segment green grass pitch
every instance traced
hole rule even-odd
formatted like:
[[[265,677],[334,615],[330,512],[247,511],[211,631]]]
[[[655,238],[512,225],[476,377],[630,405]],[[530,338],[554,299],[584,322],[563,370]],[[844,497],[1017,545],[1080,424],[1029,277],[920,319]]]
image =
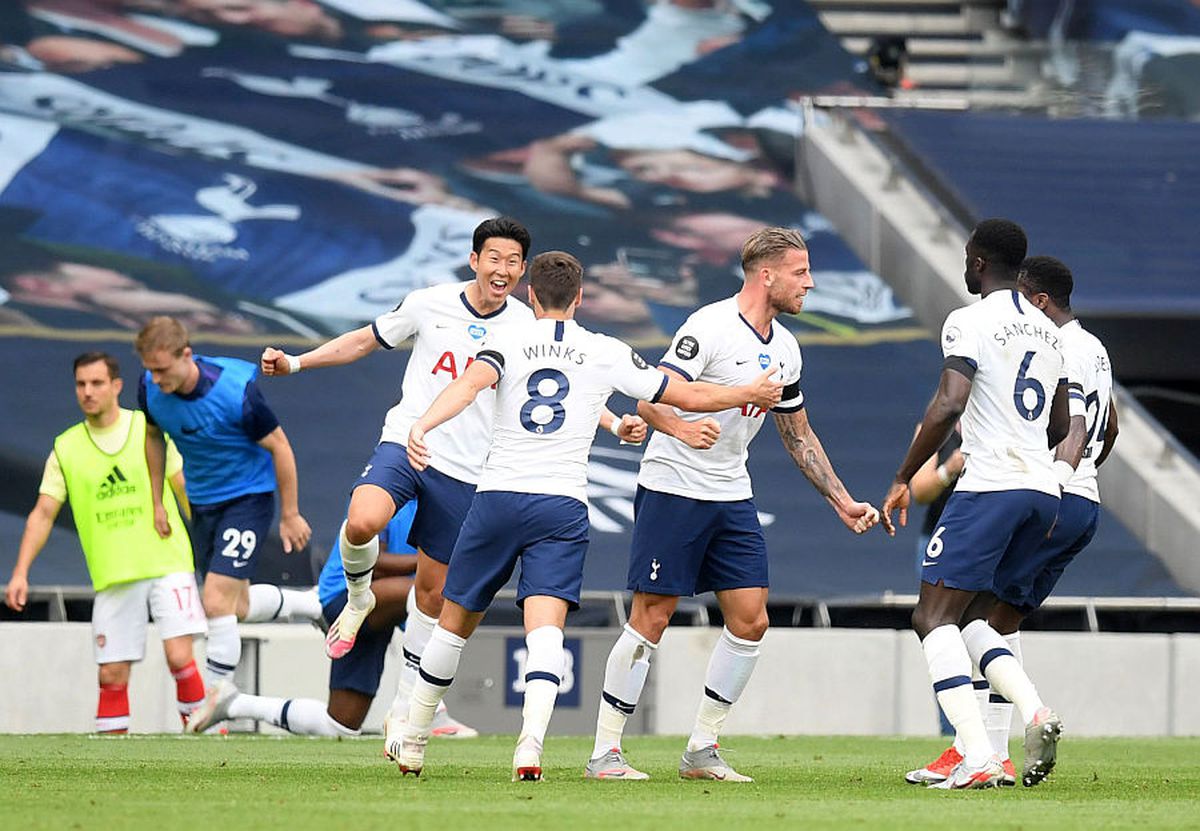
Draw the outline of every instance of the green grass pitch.
[[[551,738],[546,746],[544,783],[509,783],[512,736],[431,742],[423,776],[402,778],[382,757],[382,739],[336,740],[247,736],[177,737],[0,736],[0,814],[6,829],[54,829],[230,831],[257,828],[295,831],[347,829],[525,831],[529,829],[676,829],[710,831],[814,828],[1006,829],[1200,828],[1200,739],[1076,739],[1067,734],[1061,747],[1059,769],[1040,787],[952,793],[903,784],[901,773],[941,752],[939,739],[817,737],[731,738],[722,746],[729,762],[757,780],[748,785],[679,781],[674,769],[684,740],[670,737],[631,737],[626,744],[631,760],[651,774],[649,782],[593,782],[580,779],[591,739]]]

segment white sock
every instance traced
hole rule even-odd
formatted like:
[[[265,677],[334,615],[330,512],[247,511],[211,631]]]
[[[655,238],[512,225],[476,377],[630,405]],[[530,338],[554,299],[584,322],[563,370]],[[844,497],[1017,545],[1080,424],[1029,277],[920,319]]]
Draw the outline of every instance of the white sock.
[[[977,619],[968,624],[963,630],[962,637],[971,658],[980,668],[994,690],[1017,707],[1025,724],[1029,724],[1043,704],[1034,686],[1010,650],[1007,642],[985,620]]]
[[[948,623],[928,633],[921,643],[926,658],[937,701],[963,743],[962,753],[968,764],[975,766],[982,764],[992,753],[985,727],[970,681],[971,673],[971,660],[958,627]]]
[[[317,700],[304,698],[288,699],[274,697],[239,694],[228,705],[229,718],[248,718],[267,722],[298,735],[323,736],[333,737],[358,735],[359,731],[350,729],[336,722],[328,713],[326,704]]]
[[[737,638],[725,627],[712,652],[707,670],[704,693],[688,744],[689,751],[716,744],[728,712],[741,695],[750,678],[759,655],[760,642]]]
[[[243,621],[253,623],[292,619],[315,620],[322,614],[316,591],[288,589],[269,584],[252,584],[249,588],[249,608]]]
[[[241,641],[238,632],[236,615],[231,615],[209,618],[205,668],[205,686],[210,687],[222,679],[231,678],[240,660],[241,650]]]
[[[613,749],[620,749],[624,730],[628,717],[632,715],[640,698],[647,676],[651,658],[657,647],[626,623],[621,635],[613,646],[607,662],[598,714],[595,741],[592,758],[596,758]]]
[[[378,535],[374,536],[364,545],[358,546],[351,544],[346,536],[346,523],[344,520],[339,533],[339,544],[348,593],[348,604],[360,610],[366,607],[373,569],[378,559],[379,549]]]
[[[466,640],[436,625],[421,660],[419,675],[414,685],[410,702],[406,729],[413,735],[428,735],[433,718],[441,701],[455,676]]]
[[[1008,746],[1014,705],[998,693],[990,696],[987,720],[988,731],[994,748],[1000,756],[1002,760],[1010,758]],[[1020,645],[1020,631],[1011,634],[1002,636],[1017,662],[1023,666],[1022,655]]]
[[[552,715],[564,669],[564,631],[553,625],[545,625],[528,632],[526,638],[527,653],[523,712],[522,737],[531,736],[542,744]]]
[[[417,679],[422,657],[438,619],[429,616],[420,611],[416,604],[416,592],[414,587],[409,592],[406,602],[407,614],[402,640],[403,662],[399,672],[397,689],[390,712],[395,716],[406,717],[413,689]]]

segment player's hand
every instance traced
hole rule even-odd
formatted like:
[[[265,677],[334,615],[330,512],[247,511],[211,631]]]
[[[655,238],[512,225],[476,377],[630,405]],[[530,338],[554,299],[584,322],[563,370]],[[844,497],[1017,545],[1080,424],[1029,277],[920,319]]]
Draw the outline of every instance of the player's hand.
[[[685,422],[683,426],[679,428],[676,438],[683,442],[693,449],[704,450],[711,448],[719,438],[721,429],[719,423],[712,417],[706,417],[696,422]]]
[[[773,378],[778,372],[778,367],[771,367],[759,375],[747,388],[749,395],[747,402],[763,410],[771,409],[781,400],[783,385],[782,380]]]
[[[639,445],[645,440],[647,433],[647,424],[640,416],[625,414],[620,417],[617,435],[622,444]]]
[[[167,512],[165,508],[161,503],[154,506],[154,513],[153,522],[155,530],[162,540],[170,537],[172,532]]]
[[[267,347],[263,352],[260,361],[261,372],[266,376],[281,376],[290,374],[290,367],[287,354],[275,347]]]
[[[299,551],[306,547],[311,537],[311,529],[309,524],[301,514],[298,513],[286,516],[281,515],[280,524],[280,535],[285,554],[290,554],[294,551]]]
[[[418,471],[424,471],[427,467],[431,456],[425,441],[425,431],[415,424],[410,430],[406,448],[409,461],[413,468]]]
[[[895,536],[895,527],[890,516],[894,510],[899,509],[899,525],[902,527],[907,525],[907,510],[910,503],[910,491],[907,483],[894,482],[888,491],[880,511],[880,519],[889,536]]]
[[[838,507],[837,513],[845,525],[856,534],[864,533],[880,521],[880,512],[868,502],[852,502],[845,508]]]
[[[19,612],[23,610],[27,601],[28,591],[28,581],[26,577],[15,574],[9,580],[5,593],[5,601],[6,605],[15,611]]]

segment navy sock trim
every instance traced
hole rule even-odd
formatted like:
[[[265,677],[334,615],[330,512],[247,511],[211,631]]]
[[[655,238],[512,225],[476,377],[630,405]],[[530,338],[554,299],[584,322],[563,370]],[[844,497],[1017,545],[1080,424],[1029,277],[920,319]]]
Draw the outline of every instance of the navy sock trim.
[[[950,677],[936,682],[932,685],[935,693],[947,690],[961,686],[971,685],[971,677],[964,675]]]
[[[1011,651],[1006,648],[998,647],[989,650],[982,656],[979,662],[980,672],[985,672],[988,665],[995,659],[1005,656],[1013,657]]]
[[[557,686],[561,684],[561,679],[552,673],[543,671],[532,671],[526,673],[525,678],[526,683],[535,680],[542,680],[549,681]]]
[[[998,704],[1011,704],[1011,702],[1003,696],[998,694],[993,693],[989,697],[989,703]]]
[[[606,691],[602,691],[602,700],[624,715],[629,716],[633,714],[637,704],[632,704],[624,701],[612,695]]]
[[[231,673],[235,671],[236,666],[222,663],[206,657],[206,665],[213,670],[220,672]]]
[[[411,664],[415,667],[420,667],[420,656],[406,649],[402,648],[402,654],[405,661]]]
[[[280,727],[291,732],[288,720],[288,712],[293,700],[289,699],[284,702],[280,716]]]
[[[285,604],[285,598],[283,588],[276,586],[276,589],[279,593],[279,603],[275,612],[272,616],[270,620],[277,620]]]
[[[434,676],[428,673],[422,668],[418,666],[418,672],[421,678],[432,685],[443,687],[447,687],[451,685],[453,678],[445,679]]]
[[[704,689],[704,694],[708,697],[724,704],[731,705],[734,703],[721,696],[710,688],[706,686]]]
[[[353,573],[346,571],[345,576],[347,580],[360,579],[372,573],[374,567],[362,571]]]
[[[974,680],[972,683],[974,689],[979,690],[987,689],[991,686],[987,680],[983,679],[984,680]]]

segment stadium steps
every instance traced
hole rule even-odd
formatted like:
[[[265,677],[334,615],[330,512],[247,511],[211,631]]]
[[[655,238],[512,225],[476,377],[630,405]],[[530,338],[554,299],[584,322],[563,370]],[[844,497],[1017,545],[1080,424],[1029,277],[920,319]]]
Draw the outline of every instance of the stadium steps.
[[[895,90],[898,101],[953,96],[964,100],[971,106],[990,108],[1028,108],[1045,106],[1045,86],[1039,81],[1042,51],[1010,36],[1002,25],[1004,0],[819,0],[809,1],[828,29],[839,38],[848,52],[865,58],[876,36],[904,36],[908,51],[907,88]]]

